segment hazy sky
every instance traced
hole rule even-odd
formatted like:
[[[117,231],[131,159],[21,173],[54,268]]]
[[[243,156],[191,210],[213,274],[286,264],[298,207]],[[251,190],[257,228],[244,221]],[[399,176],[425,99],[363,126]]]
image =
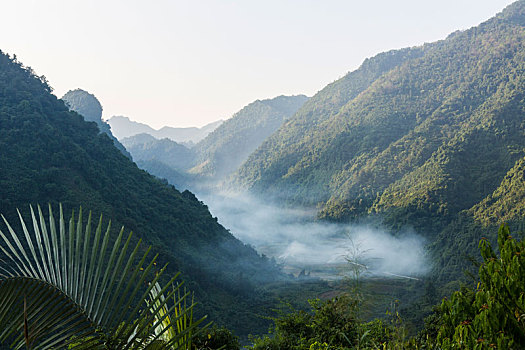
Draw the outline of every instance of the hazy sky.
[[[163,126],[200,126],[215,120],[227,118],[250,102],[283,94],[305,94],[311,96],[330,82],[357,68],[364,59],[383,51],[435,41],[458,29],[467,29],[493,16],[514,0],[345,0],[201,0],[183,1],[175,0],[127,1],[97,0],[0,0],[0,50],[17,56],[24,64],[30,66],[40,75],[45,75],[59,98],[70,89],[82,88],[96,95],[104,106],[104,119],[116,115],[124,115],[157,128]]]

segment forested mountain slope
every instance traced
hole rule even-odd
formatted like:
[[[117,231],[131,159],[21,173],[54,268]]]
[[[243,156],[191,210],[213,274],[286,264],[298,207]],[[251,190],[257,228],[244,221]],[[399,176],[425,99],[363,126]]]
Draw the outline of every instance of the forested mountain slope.
[[[273,133],[306,102],[308,98],[302,94],[297,96],[279,96],[272,99],[258,100],[248,105],[227,120],[194,147],[194,151],[197,155],[197,161],[195,167],[190,172],[212,178],[221,179],[237,169],[260,144]]]
[[[183,171],[191,167],[195,161],[195,151],[183,145],[166,138],[159,140],[148,134],[139,134],[131,137],[122,139],[121,141],[128,151],[133,155],[133,159],[137,162],[146,161],[156,161],[164,164],[167,166],[179,171]]]
[[[336,219],[345,219],[377,212],[393,216],[398,224],[427,225],[443,219],[444,226],[452,216],[475,205],[496,189],[505,175],[524,154],[525,144],[523,119],[525,104],[525,1],[518,1],[493,18],[477,27],[454,33],[444,40],[418,47],[388,52],[366,60],[360,68],[328,86],[313,97],[251,156],[238,171],[234,184],[290,201],[321,206],[321,216]]]
[[[96,216],[103,212],[105,220],[112,219],[112,226],[116,231],[124,224],[126,231],[135,231],[135,238],[142,238],[146,245],[152,244],[154,253],[160,253],[159,264],[169,263],[170,274],[180,270],[201,304],[199,313],[209,313],[212,319],[228,326],[242,334],[252,330],[259,321],[249,305],[260,301],[260,296],[255,285],[267,279],[279,278],[280,273],[269,261],[258,256],[256,252],[236,239],[212,217],[206,207],[190,191],[181,192],[143,171],[116,149],[106,134],[100,132],[94,123],[85,122],[81,116],[68,110],[64,103],[53,95],[45,80],[35,76],[30,68],[25,68],[18,62],[0,51],[0,210],[9,221],[16,222],[18,207],[25,215],[29,204],[46,206],[50,202],[56,209],[59,202],[63,204],[66,213],[81,207],[91,210]]]
[[[478,266],[468,261],[477,260],[475,252],[481,239],[488,239],[494,243],[497,242],[493,230],[503,223],[508,224],[518,236],[524,237],[525,233],[525,158],[520,158],[506,174],[497,188],[481,201],[467,210],[461,211],[434,240],[430,248],[435,260],[434,275],[434,280],[441,284],[449,284],[453,288],[458,286],[456,281],[464,277],[465,270],[475,275]]]
[[[525,157],[518,160],[513,168],[509,170],[499,186],[494,192],[490,194],[482,201],[469,210],[476,220],[484,224],[496,224],[503,221],[508,222],[522,221],[525,216]]]
[[[331,135],[326,135],[327,139],[318,138],[317,134],[326,132],[323,128],[328,120],[336,116],[344,105],[361,94],[365,90],[380,76],[408,59],[421,56],[421,49],[416,48],[382,53],[371,59],[367,59],[358,70],[350,73],[341,79],[329,85],[307,101],[292,118],[287,121],[251,155],[238,172],[236,183],[242,184],[244,187],[256,189],[269,188],[276,194],[282,191],[291,198],[299,196],[306,200],[309,197],[316,198],[319,193],[323,193],[326,187],[323,183],[319,186],[305,186],[303,191],[301,181],[294,181],[288,177],[288,173],[300,160],[302,156],[314,155],[314,148],[317,142],[329,142]],[[328,159],[327,163],[331,163]]]

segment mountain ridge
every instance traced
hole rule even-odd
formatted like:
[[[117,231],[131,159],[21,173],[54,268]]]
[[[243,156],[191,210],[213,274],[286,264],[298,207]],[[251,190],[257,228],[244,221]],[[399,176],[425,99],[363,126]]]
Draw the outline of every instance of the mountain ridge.
[[[139,164],[156,176],[165,177],[172,183],[176,183],[184,188],[193,188],[207,191],[220,185],[230,174],[236,170],[249,155],[255,149],[299,108],[308,99],[305,95],[285,96],[281,95],[271,99],[257,100],[249,104],[224,122],[191,148],[168,139],[156,140],[141,134],[122,139],[123,143]],[[169,166],[174,172],[164,168]]]
[[[276,130],[309,99],[304,95],[286,96],[282,95],[271,99],[257,100],[249,104],[223,123],[194,147],[195,152],[199,154],[196,166],[189,172],[196,173],[203,173],[207,176],[215,177],[222,179],[237,169],[262,142]]]
[[[167,138],[179,143],[184,143],[190,147],[201,140],[207,135],[221,124],[222,124],[223,120],[215,121],[207,124],[202,127],[175,127],[165,126],[159,129],[155,129],[146,124],[130,120],[128,117],[122,116],[114,116],[107,120],[107,123],[112,126],[112,129],[115,135],[119,140],[137,135],[137,134],[146,133],[151,135],[157,139]]]
[[[469,208],[494,190],[504,174],[523,153],[506,152],[506,148],[519,149],[524,147],[519,121],[512,116],[521,113],[518,106],[523,88],[523,80],[519,72],[523,69],[525,32],[521,17],[525,2],[519,1],[477,27],[455,33],[446,39],[416,47],[387,52],[366,60],[359,68],[323,89],[313,97],[248,159],[236,174],[231,186],[238,186],[282,200],[320,208],[320,217],[335,220],[345,220],[373,213],[395,212],[398,219],[404,213],[407,224],[414,215],[432,216],[431,221],[443,214],[452,215]],[[486,145],[495,145],[491,155],[502,160],[500,166],[484,162],[475,145],[482,140]],[[469,177],[458,164],[467,161],[479,171],[486,168],[487,176]],[[474,160],[462,158],[458,150],[468,144],[472,145]],[[467,185],[472,186],[472,193],[455,194],[451,188],[460,188]],[[443,165],[451,161],[452,177]],[[492,134],[505,135],[503,141]],[[410,193],[419,193],[417,198]]]

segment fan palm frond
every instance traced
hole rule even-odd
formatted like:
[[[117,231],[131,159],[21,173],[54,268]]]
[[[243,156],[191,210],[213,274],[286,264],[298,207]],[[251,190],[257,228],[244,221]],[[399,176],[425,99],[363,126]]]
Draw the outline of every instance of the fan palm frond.
[[[141,240],[130,250],[132,234],[124,238],[122,228],[116,238],[110,236],[111,221],[103,233],[102,216],[93,232],[91,212],[84,226],[81,209],[76,220],[73,214],[67,225],[60,205],[59,221],[57,225],[50,205],[48,223],[38,205],[37,211],[30,207],[33,232],[28,229],[19,211],[22,234],[17,234],[2,214],[7,229],[6,233],[0,230],[0,342],[9,341],[14,349],[47,349],[67,346],[77,349],[145,349],[150,345],[156,349],[170,349],[192,340],[187,338],[202,319],[192,324],[182,332],[174,332],[166,318],[186,299],[187,293],[176,299],[177,287],[167,292],[178,276],[174,276],[162,289],[158,283],[166,266],[154,272],[157,255],[146,264],[150,248],[140,255]],[[193,312],[193,303],[190,308],[184,308],[184,314]],[[174,305],[167,302],[174,296]],[[164,333],[170,336],[161,338]],[[145,302],[149,296],[149,305]]]
[[[191,349],[191,344],[194,334],[196,336],[193,317],[193,309],[195,305],[193,295],[191,293],[191,305],[187,303],[190,294],[185,288],[181,297],[181,285],[179,284],[172,286],[173,307],[170,310],[167,305],[159,307],[164,299],[160,285],[156,284],[150,292],[150,300],[147,302],[155,316],[158,326],[154,330],[156,338],[161,339],[165,342],[172,345],[173,349]],[[208,324],[198,331],[201,331],[211,325]],[[201,319],[196,322],[199,324],[204,320]],[[155,312],[156,308],[161,311]],[[156,297],[160,295],[160,299]]]

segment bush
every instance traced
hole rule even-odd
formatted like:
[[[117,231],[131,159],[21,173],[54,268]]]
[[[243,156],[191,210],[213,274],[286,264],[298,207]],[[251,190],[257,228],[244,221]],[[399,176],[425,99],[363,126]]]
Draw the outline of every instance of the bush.
[[[196,349],[203,350],[212,350],[216,349],[229,350],[239,350],[240,348],[239,338],[236,336],[229,330],[227,328],[214,326],[210,329],[204,332],[199,333],[193,340],[193,344]]]
[[[482,239],[479,244],[479,248],[484,261],[479,270],[480,282],[475,290],[464,289],[454,293],[450,300],[444,299],[439,309],[442,323],[437,338],[438,344],[444,349],[486,349],[490,348],[507,349],[520,349],[525,345],[525,283],[525,256],[524,241],[518,242],[511,236],[507,226],[501,225],[498,234],[499,259],[487,239]]]

